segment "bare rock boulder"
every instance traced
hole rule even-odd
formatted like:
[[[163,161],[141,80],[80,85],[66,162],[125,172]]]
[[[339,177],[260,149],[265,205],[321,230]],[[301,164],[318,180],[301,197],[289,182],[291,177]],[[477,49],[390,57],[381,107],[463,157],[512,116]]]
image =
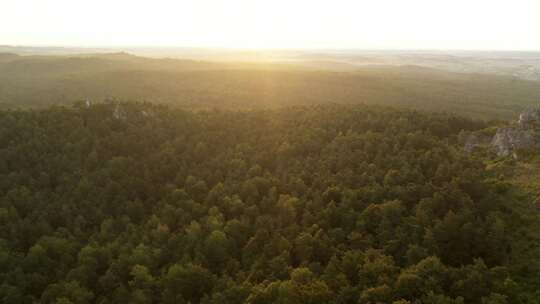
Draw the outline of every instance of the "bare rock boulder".
[[[505,127],[503,128],[499,128],[491,142],[491,146],[497,155],[504,157],[512,155],[515,159],[517,156],[517,151],[519,150],[539,148],[540,141],[537,133],[532,129],[526,129],[510,127]]]
[[[532,128],[536,126],[540,126],[540,108],[537,108],[533,109],[529,109],[521,113],[519,117],[518,124],[521,128]]]

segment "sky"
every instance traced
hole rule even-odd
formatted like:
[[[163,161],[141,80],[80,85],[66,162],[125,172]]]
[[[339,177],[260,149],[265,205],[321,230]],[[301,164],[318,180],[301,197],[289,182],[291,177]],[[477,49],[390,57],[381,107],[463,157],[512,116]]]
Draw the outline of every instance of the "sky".
[[[410,49],[509,50],[540,50],[540,0],[330,0],[326,1],[308,0],[191,0],[154,0],[150,1],[132,0],[0,0],[0,45],[110,47],[214,47],[240,49]]]

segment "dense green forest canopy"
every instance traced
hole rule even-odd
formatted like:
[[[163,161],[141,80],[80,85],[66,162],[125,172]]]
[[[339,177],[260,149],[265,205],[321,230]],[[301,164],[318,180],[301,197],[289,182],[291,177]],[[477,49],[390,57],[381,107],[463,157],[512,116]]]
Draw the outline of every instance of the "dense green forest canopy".
[[[537,105],[540,99],[540,85],[536,82],[501,76],[454,73],[412,66],[358,66],[356,70],[349,66],[343,70],[338,65],[314,64],[310,67],[288,64],[217,63],[185,60],[142,58],[123,53],[61,56],[21,56],[10,54],[0,54],[0,106],[4,108],[25,107],[42,107],[50,105],[69,105],[74,100],[85,100],[101,101],[110,98],[145,101],[170,104],[193,108],[251,109],[272,108],[295,105],[309,105],[333,103],[346,104],[371,104],[406,107],[434,111],[448,111],[471,117],[486,119],[511,119],[525,107]]]
[[[456,142],[460,131],[483,129],[487,124],[447,114],[433,114],[363,105],[327,105],[251,111],[186,111],[164,106],[136,103],[83,104],[71,108],[55,107],[42,110],[0,110],[0,303],[355,303],[538,303],[538,262],[514,247],[514,236],[521,221],[513,206],[511,186],[491,177],[480,160],[464,154]]]

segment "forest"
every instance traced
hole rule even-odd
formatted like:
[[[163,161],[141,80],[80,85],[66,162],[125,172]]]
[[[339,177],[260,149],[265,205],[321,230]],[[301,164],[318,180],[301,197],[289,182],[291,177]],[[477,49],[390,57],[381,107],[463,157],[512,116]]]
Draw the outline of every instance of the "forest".
[[[408,65],[398,66],[386,66],[366,65],[343,68],[335,64],[314,63],[310,67],[293,62],[274,63],[219,62],[139,57],[124,53],[53,56],[36,55],[28,56],[0,53],[0,109],[47,107],[53,105],[70,105],[75,100],[89,99],[96,102],[111,98],[126,100],[145,101],[194,109],[219,109],[223,110],[270,109],[301,105],[305,106],[336,103],[343,104],[369,104],[437,111],[445,111],[479,119],[512,119],[525,108],[538,105],[540,98],[540,87],[537,82],[523,80],[516,77],[485,74],[466,74]]]
[[[540,261],[530,252],[536,248],[519,188],[487,169],[482,158],[465,154],[458,140],[460,132],[488,128],[491,123],[448,113],[435,113],[373,105],[329,103],[266,109],[181,109],[172,105],[111,101],[20,110],[10,109],[0,111],[0,303],[186,303],[223,304],[227,303],[432,304],[464,304],[540,303]]]

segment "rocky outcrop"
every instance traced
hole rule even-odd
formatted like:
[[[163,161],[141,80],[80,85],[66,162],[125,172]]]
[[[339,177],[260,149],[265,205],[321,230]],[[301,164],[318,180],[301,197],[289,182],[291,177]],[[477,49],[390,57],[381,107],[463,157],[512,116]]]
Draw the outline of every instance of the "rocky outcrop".
[[[512,127],[505,127],[503,128],[499,128],[491,142],[491,146],[497,155],[504,157],[512,155],[515,158],[517,158],[517,151],[534,148],[540,148],[538,134],[535,130]]]
[[[116,104],[113,111],[113,117],[116,119],[122,120],[126,120],[127,118],[127,112],[125,108],[120,104]]]
[[[519,117],[518,124],[521,128],[527,128],[525,129],[533,128],[540,125],[540,108],[535,108],[537,109],[529,109],[521,113]]]
[[[535,149],[540,150],[540,108],[536,109],[530,109],[521,113],[518,121],[504,127],[498,128],[492,137],[486,139],[485,133],[479,132],[474,132],[467,135],[464,144],[464,150],[468,153],[472,153],[477,147],[485,147],[494,152],[497,156],[504,157],[512,156],[517,159],[519,151]]]
[[[102,102],[92,102],[89,98],[79,101],[74,104],[74,108],[81,110],[85,113],[89,113],[95,110],[99,111],[101,114],[108,113],[102,118],[113,118],[111,119],[127,122],[135,122],[137,123],[146,121],[155,117],[160,108],[159,106],[148,103],[140,102],[127,102],[117,101],[113,99],[107,99]]]

